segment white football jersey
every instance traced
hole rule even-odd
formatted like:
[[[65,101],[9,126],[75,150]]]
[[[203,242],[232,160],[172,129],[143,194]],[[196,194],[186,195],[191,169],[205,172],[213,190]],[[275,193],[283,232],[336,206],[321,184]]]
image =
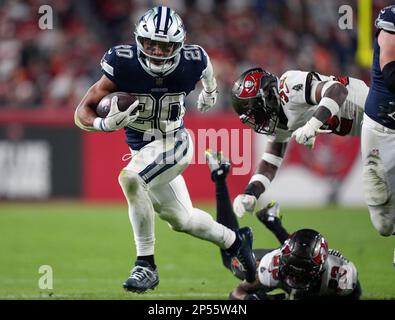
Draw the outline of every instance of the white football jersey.
[[[318,294],[319,296],[348,295],[353,291],[357,283],[358,277],[356,268],[353,263],[344,258],[338,251],[331,249],[330,248],[325,270],[322,275],[321,285]],[[293,292],[286,289],[283,285],[278,275],[279,269],[279,260],[281,252],[279,248],[267,254],[261,259],[258,269],[258,277],[261,284],[269,291],[279,288],[289,292],[291,300],[293,297]]]
[[[349,77],[343,77],[327,76],[312,72],[308,72],[293,70],[284,73],[280,78],[279,93],[284,113],[287,119],[287,130],[276,128],[274,142],[287,142],[291,136],[293,131],[304,125],[312,116],[319,106],[312,101],[312,89],[321,81],[335,80],[341,82],[348,90],[348,94],[345,102],[341,105],[338,113],[332,117],[324,124],[323,129],[330,129],[334,134],[360,136],[361,130],[361,126],[364,110],[365,101],[368,95],[369,87],[361,80]]]

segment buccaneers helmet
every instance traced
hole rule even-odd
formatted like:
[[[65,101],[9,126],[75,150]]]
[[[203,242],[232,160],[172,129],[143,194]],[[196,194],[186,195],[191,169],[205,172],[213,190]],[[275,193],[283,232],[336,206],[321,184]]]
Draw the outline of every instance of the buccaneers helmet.
[[[278,80],[276,76],[260,68],[254,68],[246,71],[237,79],[232,88],[231,97],[233,109],[239,114],[241,121],[249,126],[258,133],[267,134],[272,134],[277,126],[281,104],[278,92]]]
[[[284,243],[281,249],[281,253],[279,261],[279,277],[285,284],[288,287],[299,290],[308,290],[314,286],[317,282],[321,280],[321,276],[324,271],[328,255],[328,244],[322,235],[316,231],[311,229],[301,229],[292,234]]]

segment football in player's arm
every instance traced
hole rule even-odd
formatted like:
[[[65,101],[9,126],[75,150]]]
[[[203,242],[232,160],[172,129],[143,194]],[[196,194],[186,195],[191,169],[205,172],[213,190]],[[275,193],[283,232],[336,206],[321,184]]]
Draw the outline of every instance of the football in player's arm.
[[[217,93],[216,82],[210,60],[204,49],[197,45],[184,45],[186,34],[183,22],[177,13],[165,6],[158,6],[146,12],[136,24],[135,35],[135,44],[117,45],[106,52],[101,62],[102,77],[90,88],[75,111],[75,124],[84,130],[108,132],[123,129],[126,136],[126,141],[132,155],[129,163],[120,173],[118,180],[128,204],[128,212],[133,231],[137,256],[129,278],[124,282],[123,287],[127,290],[141,293],[158,285],[159,277],[154,258],[155,237],[154,230],[155,212],[175,230],[212,242],[243,261],[247,279],[254,280],[255,265],[248,239],[242,232],[231,230],[213,220],[208,213],[193,207],[185,182],[181,174],[187,167],[193,158],[193,142],[188,132],[184,127],[183,117],[186,109],[184,104],[185,98],[195,87],[198,82],[202,80],[203,88],[197,102],[197,108],[204,113],[215,105]],[[109,114],[104,118],[99,117],[95,110],[102,98],[113,92],[127,92],[138,98],[124,111],[119,110],[117,96],[112,97]]]
[[[330,249],[324,237],[317,231],[310,229],[300,229],[290,235],[282,225],[279,204],[273,201],[256,213],[257,218],[276,236],[280,243],[281,247],[276,249],[254,249],[257,268],[255,281],[251,283],[243,281],[231,292],[229,298],[236,300],[271,300],[288,298],[289,299],[360,299],[362,292],[355,265],[343,257],[339,251]],[[211,177],[216,187],[217,221],[234,230],[239,229],[238,221],[233,211],[226,182],[226,178],[230,170],[230,163],[219,153],[207,151],[206,156],[211,173]],[[221,249],[221,255],[224,266],[232,271],[238,278],[243,279],[243,275],[240,271],[239,262]],[[274,294],[270,292],[276,289],[282,289],[286,294]]]
[[[237,216],[241,217],[246,213],[252,213],[255,209],[257,200],[268,188],[281,165],[288,143],[293,136],[298,143],[313,148],[317,133],[330,133],[340,135],[360,136],[365,101],[369,89],[363,81],[354,78],[327,76],[312,72],[307,72],[296,70],[286,71],[279,80],[275,75],[260,68],[254,68],[244,72],[235,83],[232,90],[232,104],[234,109],[239,115],[242,122],[248,125],[258,133],[268,134],[268,140],[260,162],[255,173],[251,178],[244,192],[236,197],[233,204],[234,210]]]

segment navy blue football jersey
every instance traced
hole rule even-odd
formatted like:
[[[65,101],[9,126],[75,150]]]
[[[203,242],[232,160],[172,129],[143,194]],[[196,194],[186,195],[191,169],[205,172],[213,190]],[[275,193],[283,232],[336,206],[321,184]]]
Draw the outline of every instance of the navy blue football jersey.
[[[186,45],[181,50],[178,64],[173,71],[163,76],[148,73],[142,66],[138,56],[138,51],[136,45],[120,45],[112,48],[105,54],[101,62],[102,72],[117,86],[117,90],[134,94],[139,100],[139,117],[125,129],[126,135],[126,141],[133,150],[138,150],[154,139],[154,135],[143,134],[155,130],[155,136],[173,134],[183,127],[183,117],[185,113],[185,98],[195,87],[207,65],[208,58],[204,50],[196,45]]]
[[[395,129],[395,121],[388,121],[389,119],[388,115],[384,114],[379,110],[379,106],[386,106],[391,101],[395,101],[395,95],[389,91],[385,84],[382,72],[380,66],[380,48],[378,44],[378,35],[381,30],[384,30],[388,32],[395,32],[395,5],[393,5],[382,9],[376,21],[375,25],[378,30],[375,37],[374,44],[374,49],[373,62],[371,74],[372,80],[371,87],[365,105],[365,112],[370,118],[383,125],[392,129]]]

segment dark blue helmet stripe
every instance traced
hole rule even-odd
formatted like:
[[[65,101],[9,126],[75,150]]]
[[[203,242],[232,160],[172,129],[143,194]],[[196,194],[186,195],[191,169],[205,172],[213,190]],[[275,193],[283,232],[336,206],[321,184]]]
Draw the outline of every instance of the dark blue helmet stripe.
[[[170,8],[167,8],[167,12],[166,17],[165,26],[164,33],[167,34],[167,32],[170,26],[169,27],[170,15]]]
[[[158,7],[158,13],[157,17],[156,28],[155,33],[159,33],[160,29],[160,25],[162,16],[162,7]]]

